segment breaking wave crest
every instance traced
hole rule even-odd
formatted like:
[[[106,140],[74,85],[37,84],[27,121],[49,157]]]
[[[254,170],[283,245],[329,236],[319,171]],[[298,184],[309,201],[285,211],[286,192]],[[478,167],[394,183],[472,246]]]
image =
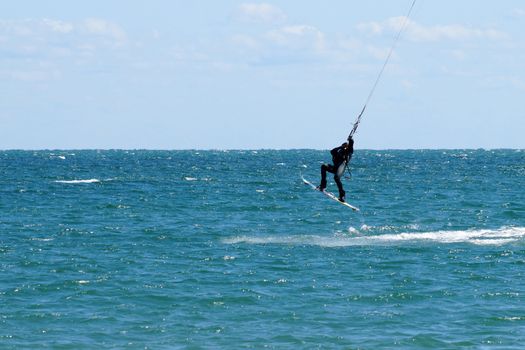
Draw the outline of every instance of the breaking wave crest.
[[[72,184],[89,183],[97,183],[101,181],[98,179],[86,179],[84,180],[57,180],[54,182],[59,183]]]
[[[353,234],[337,234],[332,236],[310,235],[264,236],[239,236],[223,239],[223,243],[228,244],[277,244],[300,245],[311,245],[325,247],[339,247],[365,245],[396,245],[406,243],[428,242],[451,243],[468,243],[478,245],[501,245],[520,241],[525,238],[525,227],[503,227],[498,229],[488,229],[448,231],[418,232],[414,232],[360,236]]]

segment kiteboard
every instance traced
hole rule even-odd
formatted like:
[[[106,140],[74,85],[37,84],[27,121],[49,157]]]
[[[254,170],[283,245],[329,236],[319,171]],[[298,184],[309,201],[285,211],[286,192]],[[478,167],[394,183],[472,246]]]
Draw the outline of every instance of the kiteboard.
[[[303,183],[309,186],[313,189],[317,191],[321,192],[329,198],[355,211],[359,211],[359,208],[356,207],[346,202],[342,202],[333,194],[332,193],[325,190],[321,191],[313,184],[301,176]]]

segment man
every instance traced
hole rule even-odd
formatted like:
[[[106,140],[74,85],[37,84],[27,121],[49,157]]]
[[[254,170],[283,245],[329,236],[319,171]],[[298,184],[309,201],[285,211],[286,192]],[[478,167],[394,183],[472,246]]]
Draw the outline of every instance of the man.
[[[323,164],[321,167],[321,184],[317,188],[318,190],[323,191],[325,190],[327,184],[326,177],[326,172],[334,173],[334,179],[337,185],[339,192],[339,201],[345,202],[345,192],[342,185],[341,181],[341,177],[345,170],[347,164],[351,158],[353,151],[353,147],[354,141],[350,136],[347,142],[343,143],[342,145],[331,150],[333,164]]]

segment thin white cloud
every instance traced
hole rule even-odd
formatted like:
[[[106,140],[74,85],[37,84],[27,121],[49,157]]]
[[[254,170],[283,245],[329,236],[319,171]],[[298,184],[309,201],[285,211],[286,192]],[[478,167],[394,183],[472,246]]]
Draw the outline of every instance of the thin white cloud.
[[[8,20],[0,20],[0,32],[6,35],[13,36],[33,36],[45,33],[55,33],[64,34],[72,32],[75,28],[74,23],[63,21],[45,18],[41,19]]]
[[[414,81],[406,79],[404,79],[400,81],[402,87],[407,90],[411,90],[415,88],[416,87],[416,83]]]
[[[452,50],[450,51],[450,55],[455,59],[459,61],[464,61],[467,57],[466,51],[457,49],[456,50]]]
[[[78,22],[71,22],[52,19],[45,18],[41,19],[7,20],[0,20],[0,37],[15,39],[12,41],[36,39],[40,41],[44,40],[52,35],[57,36],[63,35],[76,34],[79,39],[84,39],[88,36],[100,36],[109,38],[115,41],[122,42],[126,40],[126,33],[121,27],[114,23],[103,19],[91,18]]]
[[[252,50],[260,48],[260,44],[257,39],[251,36],[242,34],[238,34],[240,35],[234,35],[231,39],[231,40],[234,45],[243,49],[252,49]]]
[[[499,89],[511,87],[515,89],[521,90],[525,90],[525,81],[519,77],[515,76],[501,75],[494,75],[490,76],[486,76],[481,80],[482,86],[494,89]]]
[[[152,38],[156,40],[160,38],[161,36],[161,34],[159,30],[155,29],[153,30],[152,30],[151,34]]]
[[[305,25],[295,25],[291,26],[286,26],[276,30],[271,31],[266,34],[266,38],[271,42],[277,45],[290,48],[291,49],[312,49],[318,52],[322,52],[326,47],[325,35],[320,30],[313,26]]]
[[[61,75],[60,71],[63,60],[77,64],[88,64],[92,58],[101,50],[120,48],[127,44],[126,33],[117,24],[101,19],[87,19],[83,21],[65,21],[54,19],[42,18],[40,19],[6,20],[0,20],[0,41],[3,53],[0,57],[0,64],[5,67],[10,67],[10,74],[2,73],[2,77],[6,79],[28,82],[41,82],[56,79],[60,79]]]
[[[56,20],[48,19],[44,19],[40,22],[52,31],[54,32],[63,33],[69,33],[73,31],[74,27],[73,23]]]
[[[199,62],[199,63],[211,61],[210,56],[206,53],[198,48],[194,47],[173,47],[171,50],[171,55],[176,61],[183,62]]]
[[[57,79],[61,76],[59,71],[34,70],[28,70],[26,71],[18,70],[16,71],[11,71],[10,74],[11,78],[16,80],[28,82],[42,82],[50,80]]]
[[[229,43],[233,46],[231,52],[236,52],[236,56],[227,58],[240,62],[259,65],[263,64],[285,64],[301,62],[319,62],[327,59],[330,54],[330,44],[326,39],[324,33],[314,26],[306,25],[288,25],[256,34],[238,34],[230,37]]]
[[[511,15],[518,18],[522,18],[525,17],[525,10],[520,8],[516,8],[512,10]]]
[[[61,76],[61,72],[57,69],[43,62],[39,62],[31,66],[27,65],[18,67],[5,67],[4,69],[0,69],[0,79],[5,80],[15,80],[23,82],[46,82],[52,80],[58,80]]]
[[[266,3],[244,3],[239,6],[238,11],[238,15],[240,19],[245,21],[252,22],[257,22],[270,23],[281,22],[286,20],[286,14],[279,8],[270,4]]]
[[[373,57],[378,60],[383,60],[387,58],[389,51],[390,53],[390,48],[385,47],[381,48],[373,46],[367,46],[367,52]],[[396,56],[395,53],[392,55]]]
[[[497,40],[506,38],[507,34],[501,31],[494,29],[483,29],[470,27],[458,24],[441,25],[431,26],[425,26],[408,19],[404,35],[409,39],[415,41],[424,42],[446,40],[460,40],[483,39]],[[361,31],[376,35],[385,32],[395,32],[399,31],[406,19],[404,16],[390,18],[382,22],[370,22],[358,24],[357,28]]]
[[[90,18],[83,21],[82,28],[91,34],[109,37],[114,39],[118,41],[126,41],[126,35],[123,29],[116,24],[112,22],[101,19],[95,18]]]
[[[33,32],[30,27],[31,20],[0,20],[0,33],[4,34],[6,37],[19,36],[30,36]]]
[[[372,60],[384,60],[388,55],[390,48],[371,45],[362,42],[354,37],[342,36],[330,37],[314,26],[308,25],[288,25],[257,35],[238,34],[231,37],[230,42],[234,47],[236,51],[249,61],[260,63],[265,62],[297,62],[309,61],[324,62],[332,64],[344,64],[358,70],[369,69],[363,66],[357,67],[355,63],[361,60],[368,62]],[[393,59],[397,57],[394,52]]]

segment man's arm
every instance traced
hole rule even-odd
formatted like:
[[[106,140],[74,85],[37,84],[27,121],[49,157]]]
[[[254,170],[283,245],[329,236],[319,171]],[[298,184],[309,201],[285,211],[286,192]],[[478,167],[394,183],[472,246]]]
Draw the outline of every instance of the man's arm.
[[[339,146],[337,147],[332,149],[330,153],[331,153],[332,156],[336,156],[342,153],[340,152],[343,151],[343,146]]]

